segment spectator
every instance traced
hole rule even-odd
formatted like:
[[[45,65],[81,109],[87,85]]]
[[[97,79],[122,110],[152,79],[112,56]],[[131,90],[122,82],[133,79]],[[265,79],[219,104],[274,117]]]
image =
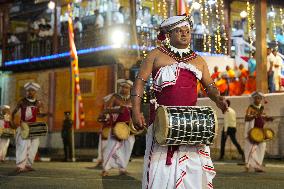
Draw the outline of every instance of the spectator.
[[[9,35],[8,33],[8,44],[12,44],[15,45],[20,43],[20,42],[16,35],[10,33]]]
[[[74,22],[74,30],[75,38],[79,38],[78,37],[81,39],[82,38],[83,26],[80,20],[79,21],[79,17],[75,17]]]
[[[124,24],[124,20],[123,9],[125,8],[121,7],[120,6],[119,11],[115,11],[113,14],[113,20],[112,20],[114,24]]]
[[[278,53],[276,49],[272,49],[274,50],[272,52],[275,57],[275,61],[273,66],[274,76],[274,80],[275,90],[278,91],[280,90],[281,86],[281,77],[280,79],[281,75],[282,63],[283,61],[281,57],[276,53]]]
[[[227,75],[230,79],[231,78],[235,77],[235,73],[233,69],[232,70],[230,66],[226,66]]]
[[[96,15],[95,22],[95,26],[96,28],[100,28],[104,27],[104,20],[103,16],[99,13],[99,10],[95,10],[95,17]]]
[[[256,74],[256,65],[255,52],[252,52],[252,55],[250,59],[248,60],[248,64],[249,76],[255,76]]]
[[[275,56],[272,54],[271,49],[272,48],[267,48],[267,65],[268,81],[268,86],[269,92],[273,92],[275,91],[274,78],[274,73],[273,69],[275,60]]]
[[[193,33],[198,35],[202,35],[210,33],[209,32],[206,28],[206,27],[203,23],[199,22],[193,26]]]
[[[215,82],[219,79],[220,75],[219,69],[218,66],[215,66],[214,68],[214,72],[211,76],[212,80]]]
[[[276,36],[276,40],[278,43],[280,53],[284,53],[284,37],[282,29],[280,29]]]

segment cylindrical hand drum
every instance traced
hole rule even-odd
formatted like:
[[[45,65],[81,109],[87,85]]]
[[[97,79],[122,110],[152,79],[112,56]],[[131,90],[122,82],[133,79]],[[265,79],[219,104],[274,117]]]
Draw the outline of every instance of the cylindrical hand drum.
[[[217,117],[215,111],[211,107],[207,106],[160,106],[156,111],[156,115],[154,123],[154,131],[155,139],[159,145],[196,145],[203,144],[208,145],[212,144],[217,132],[218,126]]]
[[[124,122],[117,122],[114,127],[113,129],[113,133],[116,138],[120,140],[125,140],[129,138],[130,132],[129,126]]]
[[[0,130],[0,138],[14,138],[15,137],[15,133],[16,133],[15,129],[9,128],[0,128],[1,132]]]
[[[255,143],[259,143],[264,141],[265,137],[264,133],[263,128],[253,127],[255,128],[250,129],[249,134],[249,138],[251,142]]]
[[[26,122],[22,122],[21,125],[21,137],[24,139],[34,138],[40,136],[44,136],[46,135],[48,131],[48,127],[46,123],[44,122],[36,122],[30,123]]]

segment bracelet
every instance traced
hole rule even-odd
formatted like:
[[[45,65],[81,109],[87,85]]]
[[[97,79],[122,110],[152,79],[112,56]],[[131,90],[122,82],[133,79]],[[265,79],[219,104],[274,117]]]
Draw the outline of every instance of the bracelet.
[[[207,87],[208,88],[204,88],[204,91],[208,92],[208,89],[211,87],[213,87],[217,89],[216,84],[215,86],[215,82],[210,83]]]
[[[144,82],[145,83],[147,83],[147,81],[141,77],[137,75],[136,78],[137,79],[138,79]]]
[[[138,97],[142,99],[143,101],[143,97],[137,94],[131,94],[132,97]]]

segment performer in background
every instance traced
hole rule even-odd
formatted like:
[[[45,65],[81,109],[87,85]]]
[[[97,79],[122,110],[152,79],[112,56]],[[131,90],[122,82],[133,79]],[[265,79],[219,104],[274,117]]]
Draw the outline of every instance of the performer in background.
[[[224,99],[220,94],[210,76],[208,69],[207,64],[203,58],[199,56],[190,49],[190,40],[193,24],[190,18],[186,16],[174,16],[167,19],[161,24],[159,38],[165,42],[161,47],[156,48],[149,53],[142,64],[134,85],[131,95],[133,108],[132,117],[134,125],[136,129],[144,129],[146,123],[140,109],[145,83],[150,75],[152,74],[156,100],[156,104],[168,106],[195,106],[197,101],[197,80],[199,80],[206,90],[209,98],[214,101],[219,108],[225,113],[227,105]],[[209,147],[204,145],[198,146],[181,145],[179,146],[161,146],[154,140],[153,133],[153,123],[155,115],[155,106],[152,105],[151,110],[150,125],[148,128],[146,150],[144,160],[144,171],[142,185],[142,189],[172,189],[176,188],[191,189],[213,188],[212,181],[215,175],[215,171],[211,160]]]
[[[267,116],[264,112],[264,107],[261,102],[263,98],[263,94],[259,92],[255,92],[250,95],[253,99],[253,103],[247,108],[245,119],[245,145],[244,149],[245,153],[245,164],[246,162],[245,168],[247,172],[248,172],[250,168],[252,168],[257,172],[264,172],[262,165],[265,153],[266,147],[266,142],[255,143],[250,140],[249,131],[253,128],[255,127],[263,129],[265,121],[272,121],[272,118]]]
[[[12,114],[12,123],[14,126],[15,117],[16,113],[20,110],[20,122],[27,122],[32,123],[37,121],[37,117],[43,117],[49,115],[45,113],[41,113],[42,104],[36,97],[36,92],[40,89],[40,85],[33,82],[29,82],[24,85],[26,92],[26,97],[22,98],[17,104]],[[37,137],[30,139],[23,139],[21,135],[21,127],[18,127],[16,131],[16,167],[17,165],[16,172],[19,173],[29,171],[35,171],[32,167],[34,160],[38,150],[39,142],[39,138]]]
[[[72,131],[73,121],[70,117],[71,112],[70,111],[66,111],[65,113],[64,111],[65,118],[63,122],[61,134],[63,142],[64,148],[64,161],[72,161]]]
[[[104,112],[106,108],[107,102],[111,99],[114,94],[115,93],[111,93],[103,98],[104,104],[104,106],[101,114],[99,115],[98,120],[102,125],[102,126],[101,130],[99,134],[98,151],[98,155],[96,163],[97,164],[93,167],[90,168],[97,168],[97,167],[102,165],[103,161],[103,154],[108,141],[108,135],[107,137],[103,136],[109,131],[113,123],[113,118],[118,116],[113,113],[113,114],[104,113]],[[106,133],[102,133],[105,132],[107,132]]]
[[[219,160],[223,160],[225,153],[225,146],[228,135],[230,137],[232,142],[235,146],[242,157],[243,162],[245,158],[244,155],[244,153],[239,144],[237,141],[236,136],[237,129],[236,128],[237,124],[236,119],[236,113],[234,109],[230,107],[231,102],[228,100],[226,100],[226,101],[228,105],[228,109],[224,114],[224,125],[222,133],[221,141],[221,145],[220,156]]]
[[[8,146],[9,148],[10,138],[5,137],[1,137],[1,136],[3,133],[3,129],[11,128],[10,117],[10,106],[6,105],[4,105],[1,107],[0,120],[0,162],[4,162],[6,157]]]
[[[122,174],[127,174],[126,170],[132,151],[133,146],[135,141],[135,137],[131,134],[128,139],[124,140],[118,140],[116,136],[113,135],[113,127],[105,149],[103,152],[103,169],[102,176],[108,175],[108,171],[112,168],[118,168],[121,175]],[[105,113],[113,114],[113,113],[117,114],[117,118],[113,118],[114,121],[113,126],[119,122],[124,122],[128,124],[131,120],[131,115],[130,110],[131,112],[130,90],[133,84],[130,80],[120,79],[118,82],[120,86],[119,93],[113,95],[106,105]]]

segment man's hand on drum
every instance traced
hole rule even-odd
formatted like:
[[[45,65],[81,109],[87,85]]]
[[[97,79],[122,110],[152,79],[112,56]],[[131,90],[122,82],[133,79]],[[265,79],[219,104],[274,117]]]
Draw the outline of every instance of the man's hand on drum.
[[[222,96],[218,96],[217,99],[216,104],[219,109],[224,113],[227,111],[228,107],[228,106],[227,102],[226,102],[224,97]]]
[[[137,113],[133,112],[132,114],[132,118],[133,124],[135,129],[139,131],[139,130],[143,130],[146,126],[146,122],[144,117],[142,113],[140,112]]]

